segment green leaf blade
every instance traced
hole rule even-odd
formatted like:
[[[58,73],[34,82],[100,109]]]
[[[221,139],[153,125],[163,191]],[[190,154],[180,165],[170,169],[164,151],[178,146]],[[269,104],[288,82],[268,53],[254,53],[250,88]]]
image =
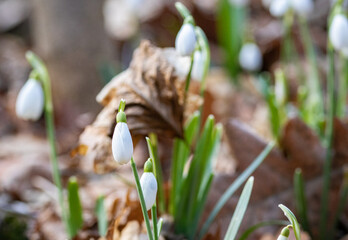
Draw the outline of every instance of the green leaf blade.
[[[69,233],[70,237],[74,237],[82,226],[83,223],[82,210],[79,194],[78,189],[79,189],[78,185],[77,180],[74,176],[69,179],[68,188],[68,193],[69,219]]]
[[[284,213],[286,217],[287,217],[291,224],[295,235],[296,240],[301,240],[300,233],[300,226],[295,216],[290,209],[285,206],[286,205],[280,204],[278,205]]]
[[[95,211],[97,216],[98,222],[98,230],[99,234],[101,237],[105,237],[107,233],[108,222],[107,219],[107,213],[105,207],[104,200],[104,196],[99,196],[96,202],[96,206]]]

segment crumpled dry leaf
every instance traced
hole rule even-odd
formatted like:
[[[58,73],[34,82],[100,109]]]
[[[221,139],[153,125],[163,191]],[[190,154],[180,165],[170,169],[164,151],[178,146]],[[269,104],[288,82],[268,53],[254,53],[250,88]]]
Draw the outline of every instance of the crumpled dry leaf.
[[[308,203],[309,220],[312,226],[319,226],[320,200],[322,185],[322,170],[323,156],[325,156],[325,151],[320,145],[319,139],[315,135],[311,129],[300,120],[295,118],[288,121],[284,128],[284,133],[281,140],[283,150],[277,148],[273,149],[262,165],[253,173],[255,180],[251,201],[243,221],[243,225],[240,232],[247,227],[265,220],[284,219],[282,211],[277,211],[277,205],[281,203],[285,204],[296,213],[294,203],[293,183],[292,180],[295,167],[301,168],[306,179],[306,195]],[[237,172],[234,176],[228,175],[217,175],[212,187],[212,198],[208,199],[207,212],[213,207],[218,196],[218,192],[222,192],[257,156],[267,144],[262,138],[254,133],[251,128],[234,119],[230,119],[225,125],[226,136],[237,162]],[[346,138],[347,125],[337,120],[335,122],[334,146],[335,152],[333,160],[332,179],[330,191],[330,212],[334,214],[338,201],[338,193],[340,185],[342,181],[342,165],[348,162],[346,151],[342,146],[347,143]],[[214,231],[217,227],[221,227],[223,234],[226,230],[230,219],[241,192],[237,192],[220,213],[210,230]],[[265,227],[260,231],[273,232],[276,230],[274,227]],[[251,239],[259,239],[262,232],[258,231]]]
[[[180,137],[183,135],[183,123],[185,118],[198,108],[202,101],[198,94],[198,90],[197,83],[193,82],[188,95],[187,100],[186,107],[184,107],[184,91],[185,79],[175,63],[175,59],[182,62],[182,57],[178,56],[174,49],[161,49],[154,46],[148,41],[143,41],[135,52],[129,68],[115,77],[109,84],[104,87],[97,97],[97,101],[105,107],[98,116],[94,123],[86,128],[80,137],[79,145],[86,145],[88,149],[86,156],[82,159],[84,169],[94,169],[95,172],[101,173],[108,172],[118,166],[113,160],[111,152],[111,140],[115,124],[115,119],[119,102],[122,98],[126,100],[126,107],[127,120],[135,145],[140,136],[147,135],[152,132],[165,137],[171,137],[175,136]]]

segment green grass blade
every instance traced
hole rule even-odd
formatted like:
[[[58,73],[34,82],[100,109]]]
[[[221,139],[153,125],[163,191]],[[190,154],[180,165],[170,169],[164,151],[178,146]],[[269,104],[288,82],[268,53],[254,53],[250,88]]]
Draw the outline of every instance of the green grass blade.
[[[227,240],[234,240],[236,236],[242,221],[244,217],[245,212],[247,208],[252,191],[254,179],[253,177],[250,177],[244,187],[242,193],[240,197],[233,215],[226,234],[224,239]]]
[[[294,188],[296,204],[297,209],[300,216],[302,228],[311,235],[311,234],[307,213],[307,206],[306,202],[305,189],[304,182],[301,169],[296,169],[294,175]]]
[[[159,238],[162,228],[163,224],[163,220],[161,217],[158,221],[157,226],[157,232],[158,230],[157,234]]]
[[[263,161],[271,151],[275,144],[274,142],[271,143],[267,145],[267,146],[254,161],[250,165],[230,186],[221,197],[210,214],[208,218],[204,224],[200,232],[199,237],[201,240],[208,230],[209,227],[219,212],[225,204],[235,192],[246,180],[256,169]]]
[[[288,221],[280,220],[270,220],[272,221],[267,221],[261,222],[252,226],[245,231],[243,233],[239,239],[240,240],[247,240],[250,235],[255,231],[260,228],[265,226],[269,226],[278,225],[283,226],[288,224]]]
[[[107,219],[107,214],[104,203],[104,196],[99,196],[96,202],[96,205],[95,210],[98,221],[98,230],[99,234],[101,237],[105,237],[107,233],[108,222]]]
[[[68,186],[68,193],[69,219],[69,233],[70,237],[74,237],[82,226],[83,223],[82,210],[78,189],[79,189],[76,177],[72,177],[69,179]]]
[[[281,208],[285,215],[287,217],[291,224],[293,229],[296,240],[301,240],[300,233],[300,227],[298,222],[295,216],[291,211],[291,210],[287,208],[287,207],[282,204],[277,205]]]

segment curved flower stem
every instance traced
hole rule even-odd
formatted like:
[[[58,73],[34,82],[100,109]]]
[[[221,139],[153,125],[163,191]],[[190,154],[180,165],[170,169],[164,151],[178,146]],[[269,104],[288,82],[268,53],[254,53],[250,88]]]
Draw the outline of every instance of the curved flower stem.
[[[69,226],[67,213],[64,202],[64,198],[60,172],[59,167],[55,142],[55,137],[54,118],[52,97],[51,90],[51,84],[48,72],[46,67],[41,59],[31,51],[27,51],[26,56],[27,60],[33,68],[33,72],[41,83],[42,84],[45,98],[45,119],[47,135],[50,146],[50,150],[53,180],[58,190],[58,198],[59,204],[61,209],[62,219],[65,225],[67,231],[70,236],[70,230]]]
[[[193,67],[194,59],[194,51],[191,56],[191,59],[189,71],[186,78],[185,84],[184,101],[184,108],[186,105],[187,97],[189,89],[189,87],[191,80],[191,75]]]
[[[136,184],[136,188],[139,196],[141,207],[145,222],[147,230],[147,235],[148,233],[149,240],[154,240],[152,233],[152,231],[149,218],[147,211],[143,193],[141,188],[139,176],[137,170],[133,157],[131,159],[131,166],[132,170],[135,180]]]

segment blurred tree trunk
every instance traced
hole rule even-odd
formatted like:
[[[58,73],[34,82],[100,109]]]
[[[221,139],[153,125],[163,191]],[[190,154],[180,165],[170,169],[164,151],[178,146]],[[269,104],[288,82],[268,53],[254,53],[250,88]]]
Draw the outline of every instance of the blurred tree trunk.
[[[33,0],[33,11],[32,15],[33,37],[34,48],[37,53],[41,55],[47,64],[51,75],[55,101],[58,107],[63,107],[67,104],[73,108],[76,107],[78,112],[87,112],[91,111],[96,112],[98,105],[95,99],[96,95],[100,90],[103,84],[101,77],[98,70],[103,63],[110,62],[112,58],[112,48],[104,30],[103,24],[102,7],[103,1],[99,0]]]

